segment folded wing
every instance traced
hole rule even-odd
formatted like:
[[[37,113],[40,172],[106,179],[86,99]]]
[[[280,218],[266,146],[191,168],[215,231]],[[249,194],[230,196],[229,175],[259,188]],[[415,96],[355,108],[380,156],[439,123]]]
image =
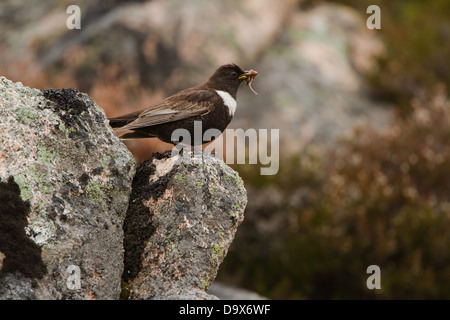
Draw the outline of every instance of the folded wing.
[[[121,118],[124,122],[128,119],[128,123],[117,129],[122,130],[135,130],[141,128],[153,126],[185,119],[201,115],[206,115],[213,108],[214,92],[207,90],[184,90],[177,94],[167,98],[160,103],[154,105],[140,112],[129,114],[137,117],[132,121],[127,115],[119,118],[109,119],[112,121],[117,123]]]

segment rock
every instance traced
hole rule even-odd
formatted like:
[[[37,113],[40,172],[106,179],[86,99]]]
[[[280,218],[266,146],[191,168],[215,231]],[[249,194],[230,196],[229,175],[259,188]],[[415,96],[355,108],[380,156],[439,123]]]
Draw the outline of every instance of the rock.
[[[285,18],[297,7],[297,2],[293,0],[274,2],[270,0],[242,0],[238,2],[210,2],[198,1],[180,2],[176,0],[127,1],[117,0],[101,3],[96,0],[88,0],[79,5],[81,12],[81,30],[68,29],[66,23],[69,16],[66,12],[68,5],[52,0],[32,9],[16,1],[4,0],[0,7],[0,28],[10,33],[0,34],[0,64],[8,74],[19,74],[11,65],[20,53],[20,67],[31,71],[33,79],[41,79],[49,74],[59,74],[82,90],[88,92],[95,91],[112,77],[119,76],[117,90],[129,89],[126,94],[133,92],[133,87],[144,85],[146,91],[177,91],[201,81],[221,64],[233,62],[239,63],[252,62],[274,41],[283,28]],[[108,94],[114,96],[114,91]]]
[[[170,157],[170,151],[141,163],[137,169],[128,211],[124,225],[125,239],[124,243],[125,251],[124,287],[129,295],[129,299],[217,299],[205,292],[213,281],[233,239],[237,228],[243,220],[243,214],[247,201],[245,188],[239,175],[222,161],[207,153],[195,154],[195,161],[189,161],[192,155],[189,151],[181,156]]]
[[[240,176],[222,161],[208,153],[193,154],[188,151],[174,157],[168,151],[140,164],[135,176],[135,163],[131,154],[108,126],[104,113],[87,95],[74,89],[42,90],[31,89],[0,77],[0,141],[2,148],[0,155],[0,299],[117,299],[128,295],[130,299],[218,299],[206,291],[214,279],[241,222],[247,202],[246,191]]]
[[[0,77],[0,189],[0,299],[117,299],[120,295],[120,286],[123,267],[123,224],[135,169],[134,158],[109,127],[103,111],[86,95],[74,89],[48,90],[35,90]]]

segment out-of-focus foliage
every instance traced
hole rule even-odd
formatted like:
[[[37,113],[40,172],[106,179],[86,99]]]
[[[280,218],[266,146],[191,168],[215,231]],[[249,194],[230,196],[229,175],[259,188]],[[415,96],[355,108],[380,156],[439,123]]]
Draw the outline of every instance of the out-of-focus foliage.
[[[272,298],[379,298],[383,299],[398,298],[450,298],[450,208],[450,101],[440,91],[427,105],[416,101],[410,118],[401,119],[384,131],[378,132],[372,129],[356,130],[352,136],[341,142],[340,148],[320,154],[313,152],[284,161],[278,179],[262,181],[256,170],[239,168],[248,188],[274,188],[281,191],[280,202],[267,209],[285,220],[278,229],[279,237],[265,237],[263,229],[255,230],[258,220],[264,219],[264,212],[249,213],[250,222],[242,227],[254,230],[240,233],[239,248],[232,249],[223,273]],[[378,265],[381,269],[381,290],[369,290],[366,286],[368,265]]]
[[[369,127],[360,127],[349,137],[334,145],[331,151],[316,146],[300,155],[281,157],[280,170],[276,177],[261,177],[257,168],[247,167],[237,168],[244,179],[250,200],[244,223],[219,275],[223,279],[257,290],[268,297],[290,299],[302,298],[313,299],[344,298],[361,299],[450,299],[450,293],[450,185],[450,102],[448,96],[450,81],[450,1],[438,0],[431,2],[408,0],[386,1],[356,0],[330,0],[349,5],[364,13],[369,5],[376,4],[381,8],[382,30],[373,30],[381,36],[386,47],[384,55],[379,59],[378,67],[367,78],[374,96],[394,102],[402,112],[386,130],[378,131]],[[371,264],[381,267],[381,290],[370,290],[366,287],[367,269]],[[326,0],[302,1],[303,9],[316,5]]]
[[[450,89],[450,1],[444,0],[425,1],[414,0],[379,1],[367,0],[333,0],[329,2],[336,2],[349,5],[365,13],[368,6],[375,4],[381,8],[381,30],[376,30],[381,36],[386,46],[386,52],[379,60],[379,67],[370,77],[370,82],[375,93],[384,98],[394,99],[404,111],[410,111],[410,101],[412,97],[428,99],[430,93],[429,88],[433,89],[442,82]]]

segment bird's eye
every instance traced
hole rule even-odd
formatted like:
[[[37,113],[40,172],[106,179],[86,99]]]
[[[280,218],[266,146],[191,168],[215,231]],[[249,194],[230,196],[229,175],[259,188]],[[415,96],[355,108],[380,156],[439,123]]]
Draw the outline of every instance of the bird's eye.
[[[237,73],[233,71],[232,74],[232,76],[236,77],[237,75]]]

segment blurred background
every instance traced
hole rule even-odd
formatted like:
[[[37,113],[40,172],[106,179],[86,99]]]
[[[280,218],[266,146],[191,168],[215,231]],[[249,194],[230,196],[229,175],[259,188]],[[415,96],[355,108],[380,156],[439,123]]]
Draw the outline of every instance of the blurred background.
[[[233,62],[245,69],[252,68],[260,72],[252,86],[260,94],[256,97],[243,85],[238,93],[238,108],[230,128],[280,129],[280,169],[277,175],[261,176],[259,165],[231,165],[243,177],[248,193],[248,204],[244,221],[218,275],[217,281],[254,291],[268,298],[281,299],[450,299],[450,103],[448,93],[450,81],[450,2],[446,0],[370,0],[264,0],[182,1],[168,0],[112,1],[1,0],[0,5],[0,75],[34,88],[57,88],[74,87],[89,94],[110,117],[144,108],[179,90],[204,82],[219,65]],[[171,147],[154,139],[126,142],[138,162],[150,158],[153,152],[166,150]],[[68,5],[77,4],[81,10],[81,30],[69,30],[66,26]],[[377,4],[381,10],[381,30],[366,28],[367,6]],[[378,265],[381,270],[381,290],[369,290],[366,285],[368,265]]]

